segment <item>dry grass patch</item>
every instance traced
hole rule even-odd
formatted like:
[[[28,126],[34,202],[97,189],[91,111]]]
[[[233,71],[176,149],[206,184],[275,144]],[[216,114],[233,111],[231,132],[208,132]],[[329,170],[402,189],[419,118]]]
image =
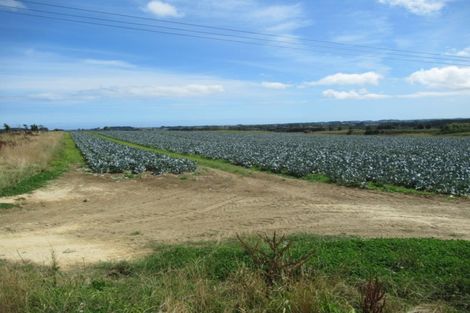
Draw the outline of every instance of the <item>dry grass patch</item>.
[[[21,180],[45,170],[52,159],[60,147],[60,143],[64,135],[60,132],[42,133],[36,135],[20,134],[13,133],[0,135],[0,189],[17,184]]]

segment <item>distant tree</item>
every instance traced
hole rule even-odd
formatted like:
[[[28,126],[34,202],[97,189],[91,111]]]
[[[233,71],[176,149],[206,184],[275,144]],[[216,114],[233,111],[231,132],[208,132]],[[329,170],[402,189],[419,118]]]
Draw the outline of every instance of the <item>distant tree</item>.
[[[380,133],[380,131],[376,128],[371,127],[373,126],[366,126],[365,130],[364,135],[376,135]]]
[[[39,132],[39,128],[38,125],[34,124],[30,125],[30,130],[33,132]]]
[[[8,124],[4,123],[4,126],[5,132],[9,132],[11,128]]]
[[[24,129],[27,130],[28,130],[28,125],[27,124],[23,124]]]

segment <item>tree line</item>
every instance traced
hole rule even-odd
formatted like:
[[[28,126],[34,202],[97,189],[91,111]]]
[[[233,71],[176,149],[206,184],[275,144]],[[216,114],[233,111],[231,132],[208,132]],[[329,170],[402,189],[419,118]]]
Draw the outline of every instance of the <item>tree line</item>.
[[[42,125],[34,124],[29,125],[25,124],[21,125],[24,127],[11,127],[9,124],[5,123],[3,125],[3,132],[9,133],[10,132],[34,132],[36,133],[41,132],[48,131],[50,130],[46,127]]]

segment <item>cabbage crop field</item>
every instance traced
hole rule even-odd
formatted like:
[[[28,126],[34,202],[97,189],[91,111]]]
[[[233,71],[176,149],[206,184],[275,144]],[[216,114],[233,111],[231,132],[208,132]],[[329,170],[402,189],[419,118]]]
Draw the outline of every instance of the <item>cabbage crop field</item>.
[[[119,173],[127,171],[137,174],[145,171],[149,171],[155,174],[170,173],[178,174],[184,172],[196,170],[196,164],[190,160],[171,158],[167,156],[114,143],[96,136],[78,132],[73,132],[72,136],[77,146],[82,153],[88,165],[94,172],[101,173]]]
[[[234,133],[191,131],[153,131],[107,131],[102,134],[126,141],[179,153],[200,155],[212,159],[221,159],[237,165],[291,175],[297,177],[303,177],[313,174],[325,175],[335,182],[346,185],[365,186],[370,182],[378,184],[388,184],[426,191],[455,195],[470,195],[470,140],[466,138],[434,137],[332,136],[314,136],[302,134],[270,133]]]

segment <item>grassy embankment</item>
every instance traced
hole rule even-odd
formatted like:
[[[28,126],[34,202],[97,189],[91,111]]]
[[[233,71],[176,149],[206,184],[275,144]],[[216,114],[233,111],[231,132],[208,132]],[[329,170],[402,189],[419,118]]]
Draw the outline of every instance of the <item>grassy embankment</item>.
[[[41,267],[28,264],[0,264],[0,311],[5,313],[20,312],[248,312],[293,312],[344,313],[361,312],[361,286],[371,277],[377,277],[384,285],[386,296],[385,313],[407,312],[413,306],[426,304],[429,310],[419,312],[468,312],[470,303],[470,241],[446,241],[431,239],[367,239],[320,237],[309,235],[292,236],[293,243],[290,255],[294,259],[313,249],[313,255],[299,272],[287,279],[271,286],[263,277],[263,271],[253,263],[250,257],[237,241],[227,241],[220,243],[202,243],[190,245],[156,245],[154,253],[142,259],[130,262],[108,263],[65,272],[60,271],[60,261],[48,267]]]
[[[75,145],[69,133],[45,133],[37,135],[16,135],[6,134],[2,136],[11,136],[13,142],[8,143],[2,146],[0,150],[0,197],[17,195],[29,192],[45,185],[48,181],[57,177],[63,173],[69,168],[71,164],[79,164],[83,162],[82,156]]]
[[[234,165],[224,160],[206,158],[201,155],[177,153],[157,148],[134,143],[114,138],[110,136],[99,133],[91,133],[116,143],[123,144],[132,147],[165,155],[176,158],[186,158],[195,161],[199,165],[241,175],[249,175],[258,172],[267,172],[278,175],[292,178],[292,176],[272,172],[256,168],[247,168],[240,166]],[[401,186],[397,186],[389,184],[381,184],[369,182],[366,187],[368,189],[389,192],[395,192],[407,194],[422,195],[431,195],[434,193],[414,189]],[[311,182],[334,183],[328,176],[319,174],[311,174],[300,178]]]

